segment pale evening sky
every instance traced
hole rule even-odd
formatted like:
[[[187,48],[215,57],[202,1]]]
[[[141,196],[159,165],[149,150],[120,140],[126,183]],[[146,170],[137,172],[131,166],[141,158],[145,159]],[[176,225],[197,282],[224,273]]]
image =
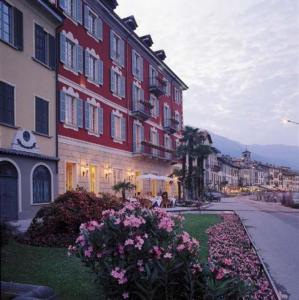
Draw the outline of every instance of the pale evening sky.
[[[164,49],[167,55],[166,62],[189,86],[189,90],[184,93],[184,120],[185,124],[207,129],[213,132],[246,144],[280,144],[299,145],[299,125],[283,125],[280,120],[285,117],[299,122],[299,0],[293,0],[188,0],[118,0],[119,5],[116,11],[122,18],[133,14],[138,24],[136,32],[140,35],[151,34],[154,42],[153,50]]]

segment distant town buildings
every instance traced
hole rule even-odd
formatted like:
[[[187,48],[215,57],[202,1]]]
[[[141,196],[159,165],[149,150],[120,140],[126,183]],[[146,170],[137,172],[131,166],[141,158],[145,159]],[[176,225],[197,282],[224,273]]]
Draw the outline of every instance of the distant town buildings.
[[[227,155],[223,155],[218,152],[214,152],[208,156],[208,157],[205,161],[205,182],[206,188],[219,191],[233,191],[242,188],[246,188],[266,190],[293,191],[299,191],[299,173],[287,167],[277,166],[254,160],[251,157],[251,153],[247,148],[242,154],[240,158],[234,158]],[[210,145],[212,145],[212,141],[210,138]]]

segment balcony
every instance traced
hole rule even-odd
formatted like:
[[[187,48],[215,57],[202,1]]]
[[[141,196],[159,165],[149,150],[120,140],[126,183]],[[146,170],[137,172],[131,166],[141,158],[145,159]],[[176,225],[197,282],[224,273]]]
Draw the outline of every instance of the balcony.
[[[166,119],[164,122],[164,130],[169,133],[171,134],[176,132],[178,130],[179,120],[178,122],[175,118],[171,117],[173,118]]]
[[[213,165],[211,169],[212,169],[213,172],[220,172],[221,170],[221,169],[220,165],[216,164],[214,165]]]
[[[165,95],[166,91],[166,89],[165,82],[161,79],[158,77],[150,77],[149,80],[149,92],[154,94],[154,95],[158,97],[162,95]]]
[[[144,121],[150,118],[151,116],[151,104],[147,102],[143,101],[135,101],[134,103],[133,101],[132,111],[132,115],[136,118],[142,121]]]
[[[172,164],[177,163],[178,160],[173,150],[167,149],[164,147],[157,145],[152,144],[152,143],[147,141],[143,141],[143,142],[134,145],[134,149],[133,151],[134,157],[145,159],[143,158],[153,159],[165,162],[172,163]]]

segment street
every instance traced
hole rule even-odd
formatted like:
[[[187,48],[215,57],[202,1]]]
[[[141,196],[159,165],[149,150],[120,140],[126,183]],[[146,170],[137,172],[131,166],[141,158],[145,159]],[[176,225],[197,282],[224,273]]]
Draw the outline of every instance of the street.
[[[284,294],[288,294],[290,300],[299,300],[299,210],[292,209],[284,207],[276,203],[268,203],[251,200],[247,197],[236,197],[234,198],[223,198],[220,203],[213,203],[207,208],[214,210],[220,209],[235,210],[241,218],[257,248],[257,249],[278,289]]]

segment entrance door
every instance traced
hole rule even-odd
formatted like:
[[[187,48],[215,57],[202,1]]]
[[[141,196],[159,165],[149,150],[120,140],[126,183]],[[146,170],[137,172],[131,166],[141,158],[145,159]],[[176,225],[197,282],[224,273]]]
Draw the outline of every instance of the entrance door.
[[[9,221],[18,219],[18,175],[17,171],[15,167],[12,163],[5,161],[0,161],[0,194],[1,216],[1,221]]]

